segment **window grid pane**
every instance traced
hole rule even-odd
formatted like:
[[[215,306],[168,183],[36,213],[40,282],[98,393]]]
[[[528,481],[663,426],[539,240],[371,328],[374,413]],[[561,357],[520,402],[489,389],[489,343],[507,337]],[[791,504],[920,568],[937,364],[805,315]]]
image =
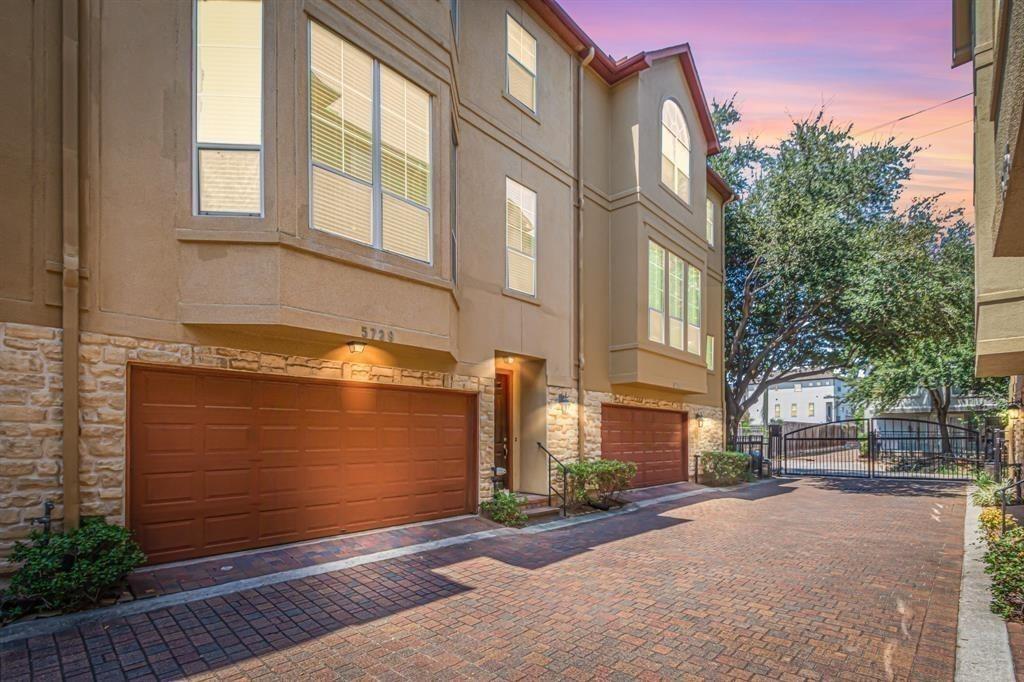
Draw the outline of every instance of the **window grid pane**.
[[[687,351],[696,354],[700,354],[701,312],[701,270],[688,265],[687,272]]]
[[[689,135],[683,114],[676,103],[667,99],[662,107],[661,147],[662,151],[661,181],[684,201],[689,201],[689,170],[690,162]]]
[[[310,21],[310,98],[311,226],[403,256],[430,263],[432,259],[431,218],[431,187],[430,94],[324,27]],[[375,125],[379,125],[380,137],[375,136]]]
[[[706,338],[706,366],[709,371],[714,371],[715,336],[709,334]]]
[[[536,75],[537,71],[536,56],[537,48],[535,39],[517,22],[512,17],[507,15],[507,44],[506,79],[508,91],[511,96],[526,106],[532,111],[536,111]]]
[[[710,199],[706,199],[706,238],[709,245],[714,246],[715,213],[715,205]]]
[[[649,323],[649,339],[664,344],[665,336],[665,260],[666,254],[665,249],[654,242],[649,240],[648,291]]]
[[[259,0],[196,0],[195,60],[195,199],[197,213],[204,214],[260,215],[262,210],[262,4]]]
[[[668,299],[669,329],[669,344],[673,347],[682,350],[684,346],[683,342],[684,288],[684,262],[672,253],[668,254],[669,262],[669,295]]]
[[[532,296],[536,295],[536,193],[506,177],[506,284],[508,288]]]

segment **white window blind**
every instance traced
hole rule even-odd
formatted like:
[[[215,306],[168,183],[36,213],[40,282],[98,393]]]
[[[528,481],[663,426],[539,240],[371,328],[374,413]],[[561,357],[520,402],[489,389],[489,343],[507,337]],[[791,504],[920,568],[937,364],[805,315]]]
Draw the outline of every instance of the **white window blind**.
[[[310,22],[310,102],[312,227],[423,262],[431,262],[431,179],[430,96],[414,84],[321,25]]]
[[[201,214],[225,214],[258,215],[262,213],[262,5],[259,0],[196,0],[195,56],[195,167],[196,209]]]
[[[684,349],[684,263],[679,257],[669,253],[669,302],[668,311],[669,333],[669,345],[680,350]]]
[[[709,245],[714,247],[715,219],[715,205],[711,199],[706,199],[706,238]]]
[[[649,241],[648,288],[648,318],[649,340],[663,344],[665,340],[665,261],[666,253],[664,248],[652,241]]]
[[[537,43],[535,38],[510,16],[507,15],[507,25],[506,86],[509,94],[532,111],[536,112]]]
[[[690,138],[688,128],[679,106],[673,100],[666,100],[662,106],[661,119],[661,145],[662,149],[661,174],[661,181],[677,195],[685,201],[689,202],[690,148]]]
[[[701,333],[701,270],[688,265],[687,270],[687,350],[691,353],[700,355]]]
[[[531,296],[536,296],[536,193],[506,177],[506,284],[508,288]]]

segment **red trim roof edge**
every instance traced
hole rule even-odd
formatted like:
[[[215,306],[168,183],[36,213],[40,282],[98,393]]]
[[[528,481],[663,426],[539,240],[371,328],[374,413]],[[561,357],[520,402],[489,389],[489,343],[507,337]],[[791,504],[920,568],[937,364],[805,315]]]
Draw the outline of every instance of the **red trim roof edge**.
[[[734,196],[734,192],[728,184],[718,173],[709,166],[707,168],[707,180],[710,185],[722,195],[724,203],[730,201]]]
[[[555,0],[524,0],[572,50],[582,57],[593,47],[596,54],[590,66],[607,84],[612,85],[651,66],[654,61],[673,56],[679,57],[688,87],[697,105],[697,112],[707,143],[707,155],[713,155],[722,150],[717,137],[690,47],[685,43],[649,52],[643,52],[618,61],[612,60],[586,33]]]

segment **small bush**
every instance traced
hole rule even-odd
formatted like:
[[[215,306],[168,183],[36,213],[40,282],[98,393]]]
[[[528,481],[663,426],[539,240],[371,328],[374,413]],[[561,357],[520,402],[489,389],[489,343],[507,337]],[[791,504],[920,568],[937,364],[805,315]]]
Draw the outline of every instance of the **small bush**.
[[[983,507],[989,507],[999,504],[997,493],[999,485],[990,475],[985,472],[979,472],[974,479],[975,484],[978,488],[971,495],[972,500],[975,505]]]
[[[571,501],[583,504],[594,501],[590,495],[596,494],[598,500],[606,503],[615,501],[616,496],[630,485],[638,470],[635,463],[609,459],[599,459],[572,463],[565,465],[568,487],[568,496]]]
[[[740,452],[724,451],[707,451],[700,454],[700,482],[711,485],[732,485],[750,479],[748,456]]]
[[[42,610],[73,611],[95,605],[108,596],[115,596],[125,577],[147,559],[126,528],[108,524],[101,519],[86,519],[80,528],[47,535],[40,531],[33,532],[28,542],[17,542],[9,559],[19,566],[3,596],[3,616],[6,620]]]
[[[529,519],[520,507],[520,498],[515,494],[507,490],[497,490],[491,499],[481,503],[481,510],[495,522],[506,526],[519,528],[524,526]]]
[[[1008,620],[1024,621],[1024,528],[1018,528],[1008,531],[992,541],[984,558],[987,572],[992,577],[992,596],[991,607],[993,612]]]

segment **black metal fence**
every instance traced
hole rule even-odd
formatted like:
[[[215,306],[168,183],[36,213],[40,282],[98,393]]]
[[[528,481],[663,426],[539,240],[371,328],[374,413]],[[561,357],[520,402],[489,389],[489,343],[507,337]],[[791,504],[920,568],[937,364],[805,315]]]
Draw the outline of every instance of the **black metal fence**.
[[[989,469],[998,477],[1001,470],[1001,455],[988,446],[976,430],[936,422],[901,418],[877,418],[873,419],[846,420],[809,426],[781,435],[780,473],[791,475],[850,476],[857,477],[968,480],[981,470]]]
[[[749,466],[749,473],[758,478],[763,478],[771,475],[770,465],[767,458],[765,438],[759,435],[746,435],[738,438],[730,444],[730,451],[743,453],[748,456]]]

